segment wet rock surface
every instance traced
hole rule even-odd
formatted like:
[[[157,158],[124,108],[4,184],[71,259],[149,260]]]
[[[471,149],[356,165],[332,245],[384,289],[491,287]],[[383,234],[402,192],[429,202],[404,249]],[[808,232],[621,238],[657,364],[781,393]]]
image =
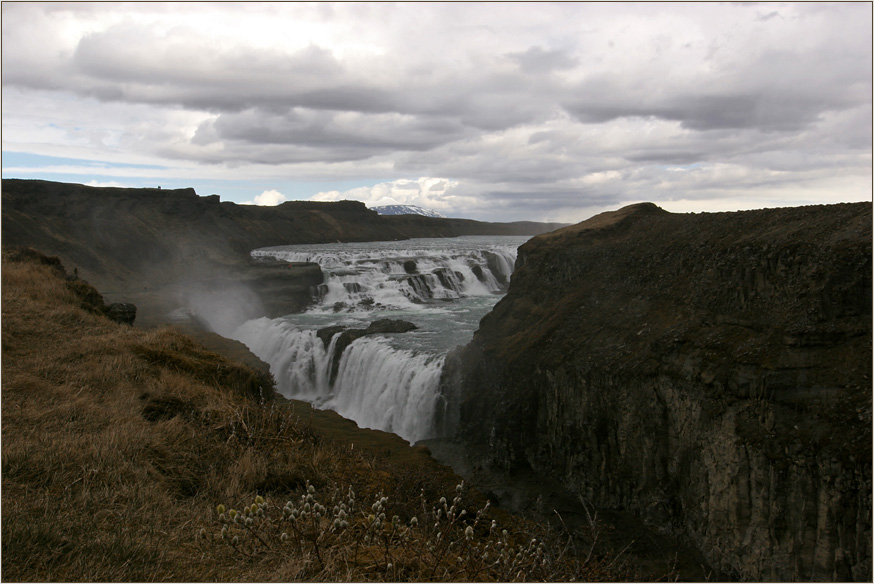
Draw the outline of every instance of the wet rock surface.
[[[717,573],[743,580],[871,580],[871,204],[849,204],[713,214],[670,214],[649,203],[629,207],[529,241],[521,248],[509,293],[483,321],[471,344],[451,357],[444,373],[447,387],[460,383],[459,438],[469,444],[487,445],[478,463],[494,471],[539,473],[557,480],[570,492],[595,507],[633,513],[654,529],[679,537],[699,550]]]

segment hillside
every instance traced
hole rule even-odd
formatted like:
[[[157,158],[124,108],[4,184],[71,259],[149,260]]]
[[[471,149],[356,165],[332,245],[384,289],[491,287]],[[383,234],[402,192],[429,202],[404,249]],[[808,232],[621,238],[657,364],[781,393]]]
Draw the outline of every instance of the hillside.
[[[648,203],[597,216],[580,224],[536,237],[521,247],[509,292],[483,320],[473,340],[444,371],[448,386],[460,383],[460,437],[466,445],[487,445],[479,465],[557,479],[570,491],[599,508],[630,510],[656,529],[681,537],[701,551],[712,567],[732,578],[766,581],[871,580],[872,205],[850,204],[711,214],[670,214]]]
[[[138,322],[160,323],[173,309],[198,303],[189,296],[204,297],[220,289],[246,298],[247,317],[282,314],[298,310],[310,300],[309,287],[322,281],[317,266],[252,265],[247,256],[250,250],[261,247],[300,243],[389,240],[417,237],[450,237],[462,235],[539,234],[558,225],[524,222],[503,224],[408,215],[382,216],[353,200],[333,203],[290,201],[272,208],[220,202],[218,195],[200,197],[192,190],[102,188],[34,180],[3,179],[2,184],[2,243],[8,246],[28,246],[61,258],[64,264],[97,287],[111,301],[132,301],[140,307]]]
[[[102,315],[94,288],[68,275],[56,258],[4,249],[2,271],[2,581],[232,581],[468,581],[634,579],[634,574],[607,549],[591,546],[591,538],[561,534],[492,507],[446,467],[436,464],[424,448],[413,448],[393,434],[361,429],[334,413],[314,410],[306,403],[272,401],[272,380],[268,375],[211,352],[170,327],[144,331],[114,322]],[[577,544],[589,554],[575,555],[567,551]]]

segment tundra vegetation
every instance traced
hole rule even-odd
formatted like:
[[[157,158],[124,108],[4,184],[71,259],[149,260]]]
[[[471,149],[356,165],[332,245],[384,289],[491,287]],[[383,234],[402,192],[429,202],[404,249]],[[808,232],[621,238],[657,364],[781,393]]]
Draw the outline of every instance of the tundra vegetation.
[[[173,328],[141,329],[113,322],[103,314],[102,297],[83,281],[67,277],[59,261],[31,251],[3,249],[2,276],[2,579],[8,581],[406,581],[631,580],[637,577],[623,553],[612,553],[597,544],[597,523],[586,533],[571,533],[504,512],[429,457],[402,459],[329,437],[312,423],[311,410],[275,400],[271,376],[209,351]]]

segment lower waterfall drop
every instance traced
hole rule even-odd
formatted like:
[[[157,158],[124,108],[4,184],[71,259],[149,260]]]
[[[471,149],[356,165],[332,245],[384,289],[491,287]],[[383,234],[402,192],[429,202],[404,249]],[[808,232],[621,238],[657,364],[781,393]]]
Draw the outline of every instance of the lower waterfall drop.
[[[320,408],[332,409],[363,427],[392,432],[411,442],[434,437],[435,409],[440,401],[438,391],[444,357],[394,348],[382,337],[365,337],[352,342],[341,355],[335,381],[331,382],[334,347],[341,333],[335,334],[327,348],[314,330],[297,328],[286,320],[262,318],[246,322],[237,329],[233,336],[248,346],[253,353],[269,365],[277,384],[277,389],[284,397],[308,401]]]

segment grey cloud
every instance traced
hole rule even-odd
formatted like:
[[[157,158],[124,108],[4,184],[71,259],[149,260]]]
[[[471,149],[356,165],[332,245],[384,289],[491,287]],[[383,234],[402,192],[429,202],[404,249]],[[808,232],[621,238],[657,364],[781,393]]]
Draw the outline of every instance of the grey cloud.
[[[242,112],[223,114],[213,121],[206,122],[198,128],[194,142],[199,145],[222,141],[227,141],[261,145],[283,145],[325,149],[339,149],[348,154],[353,153],[355,159],[393,151],[427,150],[463,137],[466,130],[459,124],[425,117],[403,116],[395,114],[367,114],[313,110],[302,108],[294,108],[281,115],[272,114],[253,109]]]
[[[103,33],[89,35],[80,41],[70,61],[70,68],[77,76],[69,81],[73,89],[100,99],[113,99],[156,104],[178,104],[183,106],[216,111],[236,111],[257,105],[272,106],[289,99],[342,84],[347,75],[343,67],[328,50],[312,44],[291,54],[274,51],[239,47],[232,50],[214,51],[183,36],[167,38],[153,36],[136,43],[129,42],[130,38],[145,34],[140,27],[119,27]]]
[[[545,74],[558,70],[565,70],[574,68],[578,63],[578,59],[561,50],[545,50],[538,46],[534,46],[523,52],[509,53],[507,57],[518,63],[520,69],[523,73],[536,75]]]
[[[861,49],[866,38],[832,39],[827,37],[810,47],[799,41],[799,47],[753,49],[745,60],[736,48],[729,56],[717,57],[713,49],[705,61],[708,65],[701,75],[666,83],[660,77],[660,71],[657,67],[651,73],[605,72],[590,76],[559,98],[566,110],[578,119],[592,123],[603,123],[623,117],[649,117],[679,121],[684,127],[695,130],[731,129],[754,129],[763,131],[794,132],[810,127],[826,112],[844,110],[870,103],[871,85],[871,31],[868,27],[866,49]]]
[[[849,106],[848,100],[838,96],[827,100],[815,95],[780,93],[730,93],[716,94],[702,93],[678,94],[665,97],[659,96],[638,101],[625,99],[605,100],[604,95],[622,95],[621,89],[617,88],[605,93],[602,88],[588,88],[579,92],[587,96],[564,103],[566,110],[580,120],[589,123],[604,123],[623,117],[655,118],[677,121],[691,130],[744,129],[790,132],[802,130],[817,121],[824,112]]]

